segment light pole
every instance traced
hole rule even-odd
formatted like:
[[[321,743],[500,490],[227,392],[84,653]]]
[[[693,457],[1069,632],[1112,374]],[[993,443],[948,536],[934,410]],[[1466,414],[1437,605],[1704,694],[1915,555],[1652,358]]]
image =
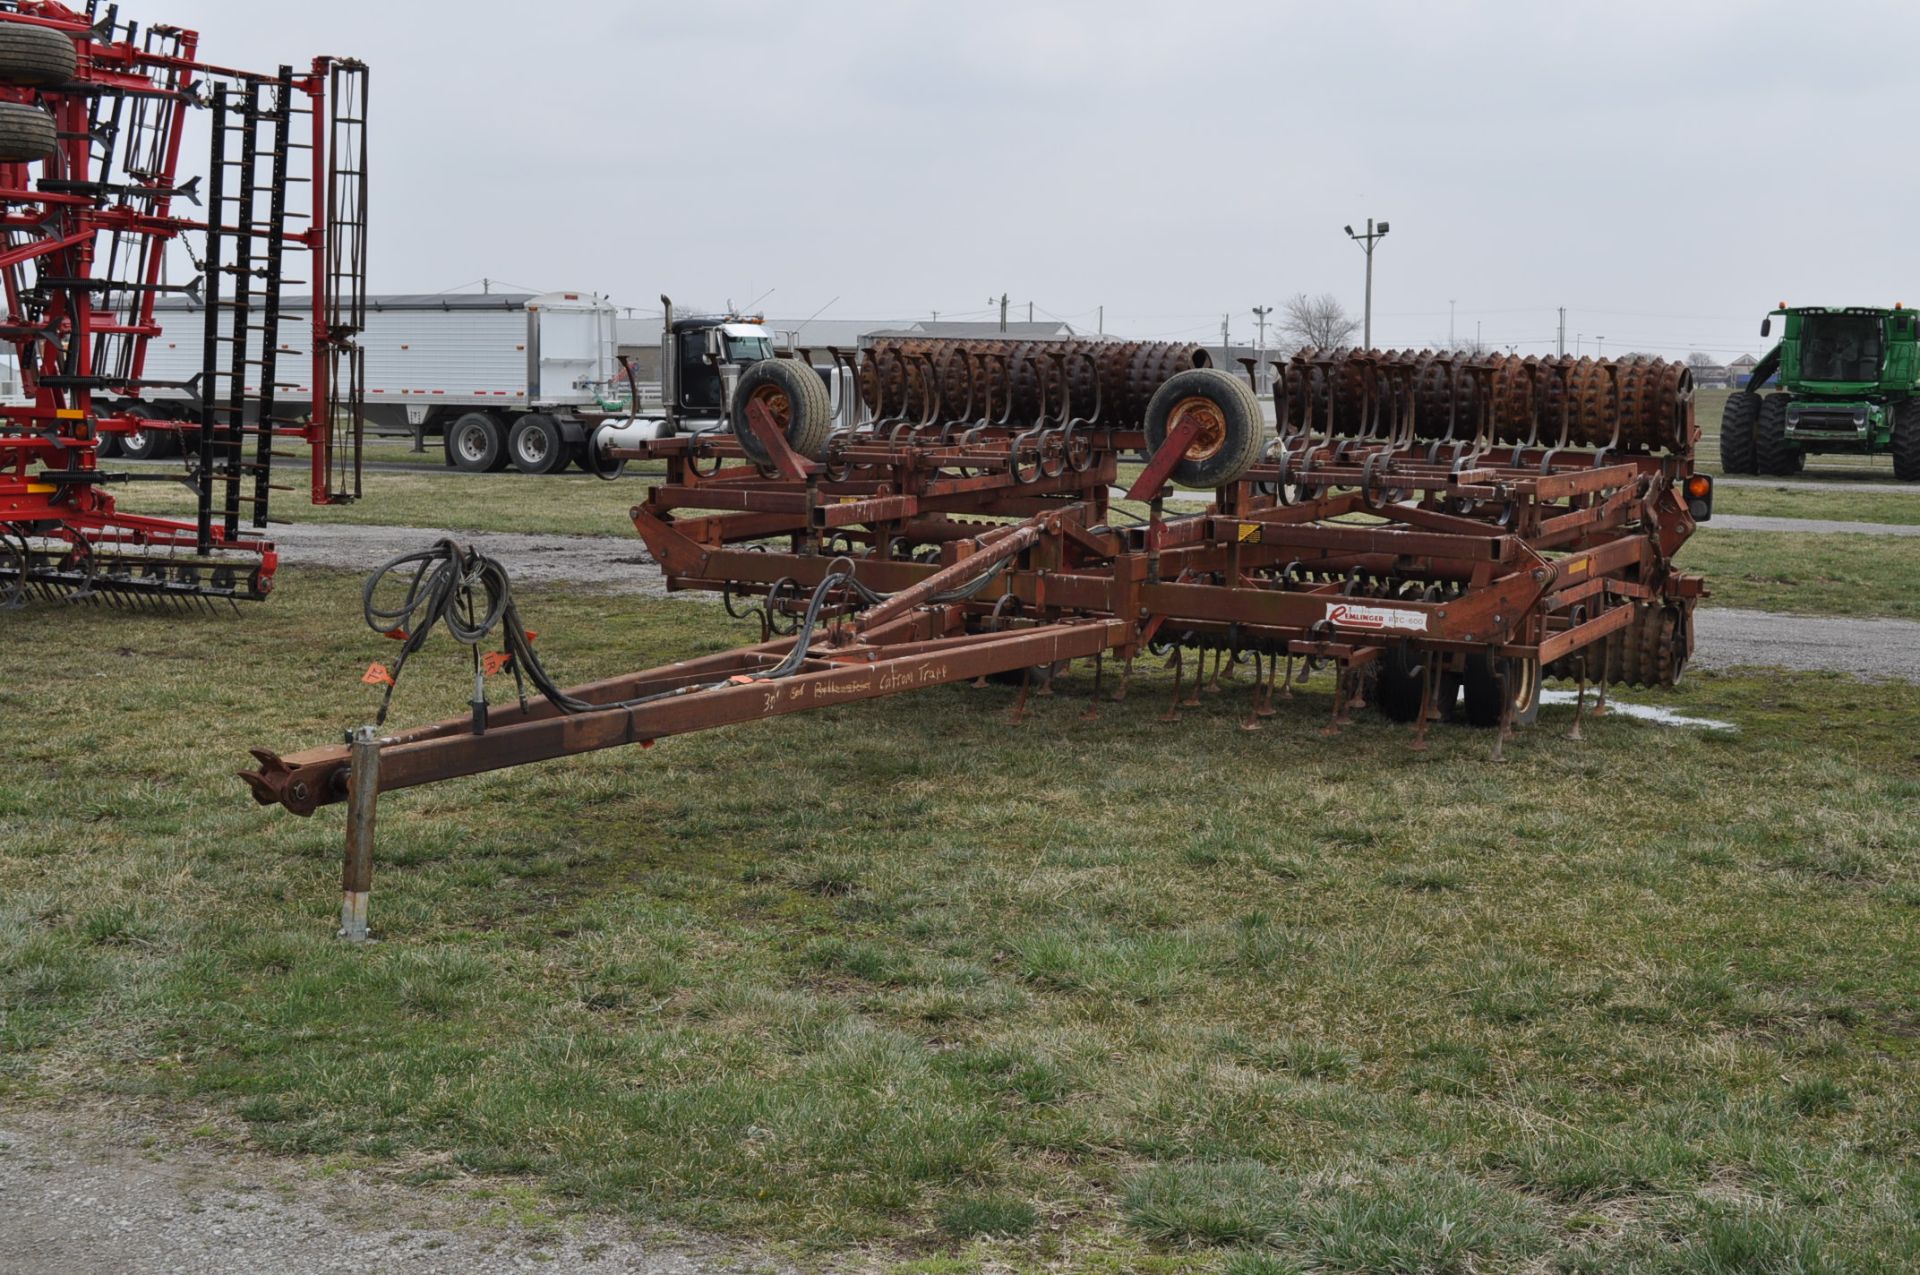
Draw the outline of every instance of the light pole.
[[[1365,234],[1356,233],[1351,225],[1344,226],[1345,232],[1361,246],[1367,261],[1366,274],[1365,301],[1363,315],[1363,345],[1367,348],[1372,348],[1371,335],[1371,303],[1374,251],[1378,241],[1386,236],[1390,225],[1385,221],[1380,221],[1376,227],[1375,221],[1369,217]]]
[[[1597,358],[1604,358],[1604,342],[1606,338],[1602,335],[1596,336],[1597,346]]]
[[[1268,316],[1272,311],[1272,306],[1253,306],[1252,312],[1256,318],[1258,329],[1256,349],[1256,382],[1263,386],[1266,378],[1265,369],[1265,342],[1264,335]]]

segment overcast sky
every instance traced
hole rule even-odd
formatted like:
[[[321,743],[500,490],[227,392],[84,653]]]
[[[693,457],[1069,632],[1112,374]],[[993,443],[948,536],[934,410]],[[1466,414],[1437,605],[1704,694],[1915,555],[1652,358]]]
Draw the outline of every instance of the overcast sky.
[[[1376,256],[1375,345],[1411,346],[1445,341],[1452,301],[1459,336],[1550,353],[1560,305],[1584,350],[1757,351],[1759,317],[1772,303],[1916,303],[1912,92],[1920,7],[1909,2],[1803,4],[1693,0],[1663,3],[1407,2],[1220,5],[972,0],[873,3],[358,0],[127,0],[124,15],[200,28],[209,60],[260,66],[328,51],[361,57],[373,66],[373,291],[443,291],[485,276],[535,288],[589,288],[649,312],[662,292],[703,307],[754,302],[781,318],[987,317],[989,295],[1091,328],[1102,304],[1108,332],[1217,342],[1223,311],[1246,340],[1254,306],[1327,290],[1360,311],[1364,261],[1340,228],[1376,215],[1393,225]]]

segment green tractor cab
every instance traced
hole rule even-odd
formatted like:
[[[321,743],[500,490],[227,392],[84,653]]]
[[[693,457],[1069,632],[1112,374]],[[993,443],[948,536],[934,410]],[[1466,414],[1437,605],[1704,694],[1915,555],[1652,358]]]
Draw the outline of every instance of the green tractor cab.
[[[1722,418],[1720,459],[1727,474],[1791,475],[1801,470],[1809,453],[1892,454],[1897,478],[1920,482],[1920,313],[1902,307],[1787,307],[1784,303],[1762,322],[1761,336],[1770,336],[1774,315],[1783,319],[1782,339],[1754,367],[1748,387],[1729,396]],[[1778,389],[1764,394],[1755,391],[1777,376]]]

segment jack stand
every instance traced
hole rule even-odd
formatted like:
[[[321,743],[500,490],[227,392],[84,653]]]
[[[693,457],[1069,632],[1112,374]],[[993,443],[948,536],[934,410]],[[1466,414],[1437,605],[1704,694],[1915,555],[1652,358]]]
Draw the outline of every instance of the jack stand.
[[[379,747],[377,726],[362,725],[351,732],[348,789],[348,816],[342,886],[341,928],[337,936],[351,942],[365,942],[368,938],[368,921],[377,798],[379,789]]]

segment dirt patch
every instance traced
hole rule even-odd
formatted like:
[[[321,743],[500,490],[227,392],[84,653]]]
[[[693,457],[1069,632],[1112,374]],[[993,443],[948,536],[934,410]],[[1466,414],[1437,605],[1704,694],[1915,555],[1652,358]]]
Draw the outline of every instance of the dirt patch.
[[[718,1241],[678,1233],[648,1232],[610,1222],[550,1218],[514,1193],[470,1182],[411,1188],[354,1170],[336,1172],[241,1151],[121,1112],[0,1113],[0,1275],[130,1275],[140,1273],[323,1275],[388,1271],[411,1275],[479,1275],[528,1270],[695,1275],[792,1271],[787,1265]]]

